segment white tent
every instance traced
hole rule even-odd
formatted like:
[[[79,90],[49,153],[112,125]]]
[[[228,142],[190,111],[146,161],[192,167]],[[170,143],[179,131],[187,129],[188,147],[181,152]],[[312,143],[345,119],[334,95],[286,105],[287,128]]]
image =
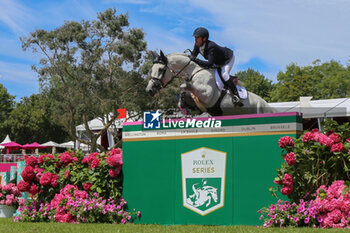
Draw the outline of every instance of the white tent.
[[[72,141],[67,141],[69,142],[62,143],[58,145],[58,147],[70,149],[73,149],[74,147],[74,142]]]
[[[52,147],[52,154],[55,154],[56,152],[56,147],[59,147],[59,144],[55,142],[51,141],[49,141],[41,145],[45,146]]]
[[[9,136],[8,134],[5,138],[0,144],[6,143],[7,143],[11,142],[11,138],[10,140]],[[5,147],[0,145],[0,149],[3,149]]]
[[[40,145],[51,147],[59,147],[59,144],[55,142],[51,141],[49,141]]]
[[[342,117],[350,117],[350,98],[324,99],[326,100],[312,100],[311,101],[312,97],[300,97],[300,101],[288,102],[283,102],[269,103],[269,105],[275,108],[279,112],[299,112],[303,113],[303,118],[309,118]]]

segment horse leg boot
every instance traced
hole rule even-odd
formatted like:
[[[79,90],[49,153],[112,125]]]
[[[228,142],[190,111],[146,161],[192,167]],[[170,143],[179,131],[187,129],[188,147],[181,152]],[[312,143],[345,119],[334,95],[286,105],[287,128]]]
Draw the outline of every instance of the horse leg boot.
[[[232,101],[234,104],[235,105],[239,106],[239,107],[243,106],[243,103],[242,103],[240,98],[236,87],[233,81],[233,78],[231,77],[230,76],[229,80],[224,82],[225,86],[228,87],[228,88],[232,95]]]

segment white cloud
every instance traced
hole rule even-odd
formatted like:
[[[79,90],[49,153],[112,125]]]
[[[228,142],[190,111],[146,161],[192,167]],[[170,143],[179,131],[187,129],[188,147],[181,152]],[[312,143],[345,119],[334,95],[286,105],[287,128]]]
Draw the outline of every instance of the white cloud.
[[[13,33],[18,34],[25,32],[25,25],[27,25],[27,22],[32,19],[31,12],[29,9],[14,0],[1,0],[0,3],[0,22],[11,30]]]
[[[163,50],[163,52],[167,54],[169,53],[182,52],[186,49],[188,48],[192,49],[193,45],[193,43],[189,42],[189,40],[182,38],[178,36],[172,31],[168,31],[161,28],[155,27],[149,27],[148,29],[147,27],[146,40],[148,43],[148,49],[153,50],[159,49]]]
[[[350,32],[347,28],[347,25],[350,20],[350,1],[340,0],[335,0],[331,1],[325,0],[292,0],[288,1],[266,0],[245,1],[233,0],[210,1],[208,0],[192,0],[192,5],[200,7],[211,14],[209,16],[218,27],[222,29],[221,34],[214,36],[224,43],[236,48],[237,62],[242,63],[246,62],[253,57],[258,57],[278,66],[282,67],[294,61],[300,65],[309,65],[315,59],[327,60],[332,59],[343,61],[347,60],[350,54]]]
[[[22,85],[31,84],[31,85],[35,83],[37,84],[37,74],[31,69],[31,65],[25,64],[14,63],[6,62],[1,62],[0,60],[0,73],[2,76],[2,80],[13,83],[14,84],[18,84]]]

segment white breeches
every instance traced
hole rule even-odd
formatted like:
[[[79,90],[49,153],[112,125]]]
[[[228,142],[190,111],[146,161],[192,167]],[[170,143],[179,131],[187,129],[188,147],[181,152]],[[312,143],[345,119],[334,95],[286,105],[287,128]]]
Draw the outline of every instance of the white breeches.
[[[224,65],[222,68],[222,76],[225,81],[228,81],[230,77],[230,72],[234,64],[235,58],[234,53],[231,59],[228,64]]]

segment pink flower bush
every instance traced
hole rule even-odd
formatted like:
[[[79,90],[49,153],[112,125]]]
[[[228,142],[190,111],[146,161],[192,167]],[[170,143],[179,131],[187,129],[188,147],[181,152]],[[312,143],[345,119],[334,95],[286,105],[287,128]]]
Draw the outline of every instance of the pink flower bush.
[[[350,197],[349,186],[347,186],[343,180],[339,180],[332,183],[328,188],[324,185],[318,188],[316,198],[306,203],[302,198],[298,204],[286,202],[282,205],[280,200],[276,205],[272,205],[269,209],[264,208],[259,212],[267,214],[268,219],[264,219],[264,227],[283,225],[281,226],[287,226],[283,224],[288,222],[295,226],[309,226],[325,228],[350,228]],[[262,214],[261,219],[265,218]],[[280,219],[283,219],[282,224],[281,223]]]
[[[280,201],[276,204],[272,205],[268,208],[264,208],[260,211],[266,227],[273,226],[277,227],[298,226],[302,226],[328,228],[350,228],[350,170],[349,172],[350,162],[349,158],[350,152],[350,124],[339,125],[334,121],[326,120],[324,124],[324,131],[314,130],[306,132],[294,141],[294,147],[287,143],[288,139],[284,137],[279,140],[278,146],[283,149],[281,155],[285,162],[281,166],[277,171],[277,176],[274,181],[278,188],[269,189],[274,192],[279,191],[284,195],[287,195],[291,202],[283,203]]]
[[[87,192],[79,190],[76,185],[66,185],[52,200],[50,203],[38,203],[30,200],[27,206],[22,206],[17,210],[21,213],[13,220],[18,221],[39,220],[69,223],[94,223],[98,217],[99,222],[110,223],[120,223],[124,224],[132,220],[133,216],[137,214],[137,217],[140,217],[140,213],[130,213],[122,209],[126,203],[124,199],[120,198],[117,203],[114,199],[102,199],[96,192],[90,197]]]
[[[281,137],[278,142],[278,146],[282,148],[281,156],[285,161],[277,171],[277,177],[273,180],[277,185],[273,192],[280,191],[284,194],[290,193],[288,197],[291,201],[296,202],[301,198],[305,198],[306,201],[310,200],[312,196],[305,196],[316,192],[317,188],[323,184],[328,185],[333,181],[339,179],[348,179],[350,176],[350,171],[346,168],[350,168],[350,160],[346,159],[350,154],[350,143],[346,140],[350,138],[350,126],[348,122],[347,125],[337,126],[336,122],[332,121],[326,121],[324,125],[324,131],[319,131],[318,129],[314,129],[309,132],[305,132],[301,137],[294,139],[287,136]],[[293,186],[286,184],[286,181],[283,182],[285,174],[293,174]],[[289,188],[284,188],[288,186],[293,188],[291,193]]]
[[[288,146],[294,146],[294,142],[292,138],[289,136],[283,136],[285,137],[281,137],[278,142],[279,147],[282,148],[286,148]]]
[[[28,157],[26,162],[27,166],[22,173],[23,181],[19,182],[18,187],[3,187],[16,193],[21,191],[30,193],[31,198],[24,204],[19,207],[20,216],[16,216],[16,221],[49,221],[74,223],[111,222],[126,223],[132,220],[133,213],[129,213],[125,211],[125,202],[121,197],[121,181],[119,177],[123,165],[122,156],[122,151],[119,149],[115,149],[106,153],[92,153],[86,156],[81,152],[66,152],[55,155],[42,155],[38,158],[32,157]],[[9,203],[14,199],[11,195],[7,197]]]

